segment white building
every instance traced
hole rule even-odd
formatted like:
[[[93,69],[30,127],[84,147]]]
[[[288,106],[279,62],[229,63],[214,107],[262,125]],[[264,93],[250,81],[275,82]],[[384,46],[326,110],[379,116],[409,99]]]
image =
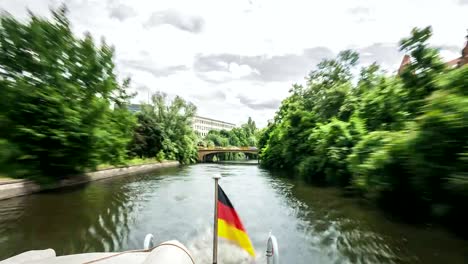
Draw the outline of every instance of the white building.
[[[129,104],[128,106],[128,110],[133,113],[137,113],[141,111],[141,105],[139,104]]]
[[[210,130],[230,130],[236,127],[236,125],[231,123],[226,122],[198,116],[195,116],[192,121],[192,126],[195,132],[202,136],[206,136]]]

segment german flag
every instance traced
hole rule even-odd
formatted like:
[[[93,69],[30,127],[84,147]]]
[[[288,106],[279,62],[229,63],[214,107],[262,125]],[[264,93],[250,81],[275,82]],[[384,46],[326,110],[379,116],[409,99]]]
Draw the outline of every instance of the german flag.
[[[217,203],[218,209],[218,236],[222,237],[235,243],[245,250],[253,257],[255,257],[255,252],[247,233],[242,223],[233,206],[228,198],[222,189],[218,184],[218,199]]]

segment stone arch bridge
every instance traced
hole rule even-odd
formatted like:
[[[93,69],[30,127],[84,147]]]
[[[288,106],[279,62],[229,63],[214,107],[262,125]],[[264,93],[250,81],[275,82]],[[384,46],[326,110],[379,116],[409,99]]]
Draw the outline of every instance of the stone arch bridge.
[[[203,162],[207,161],[207,157],[213,155],[211,154],[224,153],[245,153],[254,154],[258,155],[258,149],[255,147],[206,147],[208,148],[203,147],[199,147],[198,150],[198,160],[199,162]]]

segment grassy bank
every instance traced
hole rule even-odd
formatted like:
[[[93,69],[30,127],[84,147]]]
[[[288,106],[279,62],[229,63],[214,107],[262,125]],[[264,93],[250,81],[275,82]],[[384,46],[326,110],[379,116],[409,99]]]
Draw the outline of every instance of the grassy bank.
[[[11,178],[5,175],[0,175],[0,182],[5,181],[13,180],[13,178]]]
[[[105,164],[101,164],[97,166],[96,170],[88,170],[85,172],[90,172],[104,170],[116,168],[121,168],[135,166],[149,164],[150,164],[170,162],[173,160],[159,160],[155,158],[133,158],[135,159],[130,159],[126,161],[122,164],[118,165]],[[23,179],[21,178],[14,178],[4,174],[0,174],[0,182],[10,181],[12,180]],[[22,177],[26,179],[28,177]]]
[[[98,165],[97,170],[102,170],[116,168],[122,167],[126,167],[140,165],[156,163],[162,163],[170,161],[173,161],[171,160],[159,160],[155,158],[135,158],[125,161],[123,164],[119,165],[103,164]]]

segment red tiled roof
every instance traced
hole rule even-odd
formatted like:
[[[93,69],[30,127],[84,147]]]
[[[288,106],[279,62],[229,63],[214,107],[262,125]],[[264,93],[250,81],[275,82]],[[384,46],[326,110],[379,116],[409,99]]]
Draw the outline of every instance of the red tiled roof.
[[[411,57],[410,56],[406,54],[403,58],[399,68],[398,70],[398,74],[402,74],[401,73],[406,65],[410,63],[411,59]]]
[[[453,67],[454,66],[458,65],[458,64],[461,59],[462,58],[458,58],[454,59],[445,63],[447,64],[445,65]]]
[[[462,51],[462,56],[458,58],[451,60],[447,62],[446,63],[447,66],[452,67],[458,66],[459,67],[468,64],[468,41],[467,41]],[[406,54],[403,58],[399,68],[398,69],[398,75],[400,75],[405,67],[405,66],[411,62],[411,58],[410,55]]]

